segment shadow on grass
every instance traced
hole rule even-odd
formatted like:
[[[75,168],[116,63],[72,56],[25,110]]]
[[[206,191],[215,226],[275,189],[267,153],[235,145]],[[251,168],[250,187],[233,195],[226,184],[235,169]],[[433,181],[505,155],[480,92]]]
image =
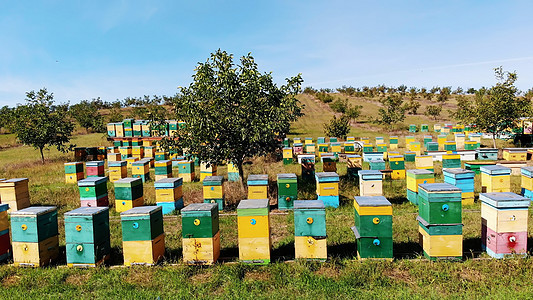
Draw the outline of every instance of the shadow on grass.
[[[393,255],[395,259],[411,259],[423,254],[423,252],[422,248],[419,244],[418,242],[412,241],[407,241],[409,242],[394,243],[393,246]]]
[[[475,237],[477,238],[472,238],[464,239],[463,242],[463,251],[464,255],[462,255],[466,258],[475,258],[479,257],[482,252],[483,252],[481,246],[481,237]]]
[[[272,250],[271,255],[272,253],[272,261],[277,262],[281,262],[289,260],[293,260],[295,257],[295,249],[294,242],[290,242],[288,243],[280,246]]]

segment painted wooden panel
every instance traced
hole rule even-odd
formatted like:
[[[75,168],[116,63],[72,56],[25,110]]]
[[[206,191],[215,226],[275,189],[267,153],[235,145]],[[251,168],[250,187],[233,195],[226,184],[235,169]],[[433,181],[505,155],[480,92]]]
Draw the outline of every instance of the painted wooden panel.
[[[497,233],[508,232],[518,232],[527,231],[528,223],[528,209],[497,209],[482,202],[481,207],[481,213],[482,223]]]
[[[510,232],[498,233],[484,225],[482,225],[482,244],[486,249],[490,249],[492,253],[499,254],[527,254],[527,231],[519,232]]]
[[[270,237],[270,222],[268,214],[263,216],[237,216],[238,226],[238,235],[239,239],[242,238]]]
[[[178,186],[180,187],[165,189],[167,188],[162,189],[156,188],[155,193],[156,191],[156,202],[172,202],[183,197],[182,188],[182,186]]]
[[[65,248],[66,252],[66,258],[68,266],[77,266],[81,267],[88,266],[95,266],[101,263],[110,257],[111,246],[110,245],[110,241],[106,240],[101,242],[100,244],[82,243],[75,243],[73,244],[67,243]]]
[[[238,238],[239,250],[239,260],[246,263],[261,264],[266,264],[270,263],[271,251],[271,242],[270,237],[253,237],[249,238]]]
[[[327,259],[327,242],[326,238],[322,238],[318,239],[314,237],[310,236],[295,236],[295,258],[297,259],[301,258],[302,259],[318,259],[323,260]]]
[[[157,263],[163,256],[165,252],[165,242],[164,233],[159,236],[153,240],[139,241],[123,241],[123,246],[124,264],[127,266],[135,265],[139,264],[144,265],[153,265]]]
[[[393,170],[391,173],[391,179],[395,180],[400,179],[405,179],[406,177],[406,171],[404,170]]]
[[[424,230],[422,226],[419,226],[419,234],[420,242],[425,253],[430,257],[462,257],[463,241],[463,235],[430,235]]]
[[[56,207],[46,206],[41,207],[31,207],[14,212],[11,213],[11,224],[12,240],[15,242],[26,242],[33,243],[40,242],[58,234],[58,226],[57,211]]]
[[[334,196],[339,195],[338,182],[327,182],[323,183],[318,183],[317,186],[317,195],[328,196]]]
[[[481,173],[482,188],[482,192],[510,192],[510,175],[490,175],[485,173]]]
[[[189,264],[200,265],[205,265],[214,264],[217,260],[220,254],[220,234],[218,231],[213,237],[209,238],[182,238],[183,252],[183,259],[184,263]]]
[[[249,184],[248,189],[248,199],[264,199],[268,198],[267,188],[266,184],[265,186],[250,186]]]
[[[37,243],[21,242],[12,242],[13,252],[13,260],[15,266],[26,266],[35,267],[44,266],[50,264],[53,260],[57,258],[59,253],[59,242],[57,235]]]
[[[360,196],[378,196],[383,194],[382,189],[382,181],[380,180],[369,180],[371,181],[365,180],[360,180]]]
[[[203,186],[203,195],[204,199],[216,199],[223,198],[224,193],[223,190],[223,186],[221,185],[217,186]]]

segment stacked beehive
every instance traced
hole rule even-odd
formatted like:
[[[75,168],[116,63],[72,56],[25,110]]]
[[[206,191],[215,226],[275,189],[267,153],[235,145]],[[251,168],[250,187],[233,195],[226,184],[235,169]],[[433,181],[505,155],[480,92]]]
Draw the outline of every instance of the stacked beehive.
[[[442,130],[442,126],[439,124],[434,124],[433,127],[434,132],[440,133]]]
[[[442,259],[462,259],[462,219],[461,190],[455,186],[445,183],[429,183],[419,185],[418,199],[419,203],[419,215],[417,218],[419,225],[419,241],[423,249],[424,255],[431,260]]]
[[[30,206],[30,198],[28,184],[29,181],[28,178],[16,178],[0,181],[0,199],[3,204],[8,204],[11,212],[12,212],[26,208]]]
[[[381,152],[383,154],[382,158],[385,159],[387,159],[388,155],[387,150],[388,152],[387,144],[383,143],[377,143],[376,146],[376,150],[377,152]]]
[[[132,157],[135,157],[139,159],[139,160],[143,158],[144,156],[144,147],[142,146],[132,146]]]
[[[334,172],[324,172],[320,173],[316,173],[316,191],[318,196],[318,200],[322,200],[326,207],[333,207],[337,208],[339,205],[339,175]]]
[[[111,246],[110,241],[109,216],[109,209],[106,207],[83,207],[71,211],[64,214],[65,230],[66,255],[67,265],[71,267],[95,267],[101,264],[110,257]]]
[[[108,152],[107,155],[107,159],[108,163],[111,162],[117,161],[121,161],[121,155],[120,153]]]
[[[15,266],[22,266],[37,267],[47,265],[57,258],[59,252],[58,227],[57,210],[55,206],[42,206],[38,207],[30,207],[16,211],[12,211],[10,216],[11,218],[12,244],[13,250],[13,260]]]
[[[109,137],[114,137],[118,136],[116,134],[115,123],[108,123],[107,126],[107,133]]]
[[[415,162],[416,154],[415,152],[410,151],[406,151],[404,154],[404,160],[407,162]]]
[[[511,169],[509,168],[497,165],[489,165],[480,167],[481,175],[482,193],[506,192],[510,192],[510,181]]]
[[[162,208],[158,206],[145,206],[141,207],[136,207],[120,213],[121,220],[123,248],[124,264],[128,266],[140,264],[145,265],[154,265],[163,257],[165,250],[165,243],[163,225],[163,217]]]
[[[347,173],[349,177],[356,178],[358,177],[358,171],[362,169],[362,159],[360,155],[352,154],[348,154],[346,155],[347,163]]]
[[[9,204],[0,204],[0,261],[5,261],[11,254],[12,250],[10,241],[9,226],[8,214],[7,212],[9,208]]]
[[[235,181],[240,181],[240,176],[239,171],[236,165],[232,163],[228,163],[227,166],[228,181],[237,182]]]
[[[125,119],[123,120],[124,132],[124,136],[127,137],[133,137],[133,124],[134,120],[132,119]]]
[[[283,149],[283,164],[292,164],[293,160],[293,149],[290,147],[286,147],[284,148]]]
[[[363,146],[363,153],[372,153],[374,150],[374,148],[372,144],[368,143],[364,143]]]
[[[81,207],[105,207],[109,206],[108,194],[107,187],[107,177],[89,177],[89,178],[78,181],[78,185],[80,196],[80,201]]]
[[[151,136],[150,125],[148,123],[144,123],[141,125],[142,135],[143,137],[147,137]]]
[[[382,187],[383,174],[377,170],[359,170],[358,172],[359,178],[359,182],[360,196],[379,196],[383,194]]]
[[[133,165],[133,163],[138,161],[140,160],[136,157],[129,157],[125,159],[127,162],[127,164],[128,168],[132,169]]]
[[[143,184],[141,178],[124,178],[118,180],[114,182],[115,202],[115,208],[117,212],[123,212],[136,207],[144,205],[143,192]]]
[[[424,148],[428,149],[427,148],[427,143],[429,143],[433,141],[432,138],[432,136],[426,135],[423,138],[423,144]]]
[[[419,184],[435,183],[434,174],[432,171],[426,170],[421,170],[415,169],[417,170],[407,170],[407,178],[406,182],[407,190],[407,199],[415,205],[418,205],[418,198]]]
[[[354,205],[355,225],[352,229],[356,237],[357,243],[357,255],[359,259],[370,258],[378,258],[393,259],[392,220],[392,205],[384,196],[355,196]]]
[[[310,180],[314,180],[315,176],[315,158],[313,157],[306,157],[301,159],[301,169],[302,179],[309,181]]]
[[[238,230],[239,260],[244,263],[261,264],[266,264],[270,263],[270,259],[271,241],[270,236],[269,199],[248,199],[246,200],[241,200],[237,207]]]
[[[464,149],[467,150],[476,150],[478,147],[478,143],[475,141],[465,141],[464,144]]]
[[[386,163],[381,157],[379,158],[372,159],[368,161],[370,170],[385,170],[386,168]]]
[[[396,136],[390,136],[389,141],[391,151],[392,150],[398,149],[398,137]]]
[[[456,134],[455,137],[456,149],[459,150],[463,150],[465,145],[465,138],[466,140],[465,134],[463,134],[459,133],[461,134]]]
[[[318,137],[317,139],[317,143],[325,143],[325,137]]]
[[[150,169],[149,162],[144,160],[140,160],[138,161],[132,162],[132,167],[131,165],[132,171],[132,177],[135,178],[139,178],[141,179],[143,183],[149,181],[150,179]]]
[[[409,148],[409,144],[412,142],[415,142],[416,141],[414,136],[406,136],[405,139],[405,148],[409,149],[407,148]]]
[[[168,153],[164,151],[156,151],[155,154],[155,161],[166,160],[168,160]]]
[[[161,160],[155,162],[155,169],[154,171],[155,175],[155,179],[156,181],[161,179],[168,178],[172,178],[172,162],[169,160]]]
[[[217,168],[216,164],[202,162],[200,165],[200,181],[202,181],[208,176],[216,176],[217,174]]]
[[[130,157],[131,157],[132,153],[132,151],[131,147],[127,146],[120,146],[119,148],[119,152],[121,155],[121,160],[125,160]]]
[[[84,178],[84,163],[82,162],[70,162],[64,164],[65,174],[65,181],[67,184],[70,183],[75,183]]]
[[[331,152],[335,155],[337,155],[341,153],[342,152],[341,143],[339,142],[334,142],[330,143],[331,145]]]
[[[439,144],[436,142],[427,142],[425,146],[426,147],[426,151],[438,151],[439,149]]]
[[[415,155],[421,155],[421,146],[420,142],[416,141],[415,141],[408,143],[408,150],[417,154]]]
[[[355,154],[355,142],[351,141],[348,141],[344,143],[344,153],[349,154]]]
[[[294,202],[297,198],[298,191],[297,188],[297,178],[296,174],[292,173],[277,174],[278,196],[278,210],[286,210],[293,209]]]
[[[295,259],[308,259],[325,260],[327,259],[326,222],[325,204],[320,200],[298,200],[294,202],[294,209],[295,255]]]
[[[406,176],[405,165],[404,157],[400,155],[392,155],[390,156],[389,157],[389,166],[392,171],[391,174],[391,179],[405,179]]]
[[[138,137],[142,136],[142,124],[144,124],[140,121],[135,121],[133,124],[133,135],[134,137]]]
[[[527,159],[527,149],[521,148],[507,148],[503,149],[503,159],[509,161],[526,161]]]
[[[310,143],[312,144],[305,144],[305,153],[310,154],[315,154],[316,152],[316,147],[314,143]]]
[[[457,150],[456,143],[455,141],[445,141],[444,144],[444,150],[447,151],[455,151]]]
[[[439,147],[440,150],[444,150],[444,146],[447,140],[447,135],[443,134],[437,136],[437,140]]]
[[[521,170],[521,195],[530,199],[533,199],[533,167],[522,167]]]
[[[217,203],[218,210],[222,211],[224,208],[225,199],[224,188],[223,184],[224,178],[223,176],[207,176],[203,182],[203,193],[204,203]]]
[[[109,172],[109,180],[112,182],[127,177],[127,161],[110,161],[108,162]]]
[[[329,137],[329,141],[330,143],[334,143],[338,142],[338,138],[336,137]]]
[[[218,205],[215,203],[192,203],[181,210],[182,220],[182,234],[183,256],[183,261],[188,264],[205,265],[214,264],[217,260],[220,254],[220,241]]]
[[[487,254],[494,258],[502,258],[512,255],[518,255],[527,256],[528,222],[528,208],[530,204],[530,199],[508,192],[500,192],[498,193],[481,193],[479,198],[481,202],[482,234],[481,238],[482,244],[482,249],[487,251]]]
[[[462,167],[461,162],[461,158],[459,154],[443,154],[442,157],[442,168],[445,169],[459,168],[460,170]]]
[[[318,144],[318,157],[321,157],[323,154],[328,153],[329,149],[329,145],[327,143],[323,142]]]
[[[462,193],[461,192],[462,200],[462,205],[474,205],[474,184],[475,172],[469,170],[461,169],[443,169],[444,182],[451,184],[461,189]]]
[[[415,157],[415,165],[416,169],[422,169],[429,170],[433,172],[434,172],[433,159],[434,158],[430,155],[419,155]]]
[[[421,130],[419,131],[423,132],[427,132],[429,131],[429,127],[428,124],[421,124]]]
[[[103,161],[87,161],[86,164],[87,177],[105,177],[105,170],[104,166],[105,162]]]
[[[497,160],[498,158],[498,149],[480,148],[478,149],[476,149],[477,159],[480,160]]]
[[[336,157],[333,155],[328,155],[324,154],[321,156],[321,160],[323,165],[323,172],[335,172],[337,171],[336,162]]]
[[[162,214],[170,214],[174,211],[183,208],[184,204],[183,197],[182,186],[183,178],[164,178],[159,180],[154,183],[156,198],[156,205],[162,207]]]
[[[178,164],[178,176],[183,179],[183,182],[193,182],[195,178],[195,172],[194,161],[185,160],[183,161],[179,161]]]
[[[268,199],[268,174],[253,174],[248,176],[247,182],[248,190],[248,199]]]

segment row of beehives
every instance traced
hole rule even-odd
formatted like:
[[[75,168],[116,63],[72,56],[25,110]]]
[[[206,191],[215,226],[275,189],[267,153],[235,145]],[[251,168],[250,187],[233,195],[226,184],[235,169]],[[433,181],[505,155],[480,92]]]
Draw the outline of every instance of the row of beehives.
[[[170,136],[174,135],[174,132],[177,132],[178,128],[182,128],[185,126],[185,122],[173,120],[168,120],[164,123],[160,124],[151,124],[149,120],[144,120],[124,119],[122,122],[110,123],[107,124],[107,133],[109,137],[142,137],[159,136],[163,135]]]

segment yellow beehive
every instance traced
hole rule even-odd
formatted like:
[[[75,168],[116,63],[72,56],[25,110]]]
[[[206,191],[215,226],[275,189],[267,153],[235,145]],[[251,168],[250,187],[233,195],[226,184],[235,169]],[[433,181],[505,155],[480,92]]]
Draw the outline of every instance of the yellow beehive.
[[[30,206],[30,198],[28,184],[29,181],[28,178],[15,178],[13,179],[5,180],[0,182],[0,198],[3,204],[9,204],[10,211],[17,211],[21,209],[26,208]]]
[[[434,168],[433,163],[433,157],[430,155],[417,155],[415,158],[415,165],[416,169],[428,169],[433,171]]]
[[[416,153],[416,155],[421,155],[421,146],[420,142],[410,142],[408,145],[408,150]]]
[[[137,264],[150,265],[157,263],[159,259],[163,257],[165,250],[165,244],[164,233],[152,240],[132,241],[123,241],[124,265],[129,266]]]
[[[506,175],[492,176],[488,174],[484,173],[481,173],[482,187],[482,192],[490,193],[493,192],[510,192],[510,175]]]
[[[455,136],[456,148],[458,150],[463,150],[464,148],[465,139],[465,135],[463,134],[457,134],[457,132]]]
[[[122,123],[115,123],[115,131],[116,137],[124,137],[124,128]]]
[[[291,159],[293,158],[293,154],[292,147],[288,147],[283,149],[283,158],[285,159],[289,158]]]
[[[420,241],[423,247],[425,253],[431,253],[431,257],[462,257],[463,253],[462,254],[463,235],[431,235],[427,232],[419,224],[419,233]]]
[[[207,166],[207,163],[203,162],[200,165],[200,180],[202,183],[206,176],[216,176],[217,174],[217,166],[213,164],[209,164],[209,166]]]
[[[270,252],[271,246],[270,231],[269,208],[269,199],[255,199],[253,200],[241,200],[237,208],[238,233],[239,255],[240,260],[247,263],[262,264],[266,264],[270,262]]]
[[[407,136],[406,135],[405,140],[406,149],[411,142],[415,142],[415,137],[413,136]]]
[[[130,157],[131,157],[132,152],[132,148],[130,147],[119,147],[119,151],[123,159]]]
[[[144,156],[144,147],[140,146],[133,146],[132,149],[132,156],[138,158],[138,159],[142,159]]]
[[[144,204],[144,199],[141,195],[141,197],[134,200],[120,200],[116,199],[115,202],[115,208],[117,212],[123,212],[131,209],[135,207],[143,206]]]
[[[527,159],[527,149],[521,149],[505,148],[507,149],[503,149],[503,159],[509,161],[526,161]]]
[[[21,266],[38,267],[47,265],[58,257],[59,253],[59,244],[58,235],[55,235],[37,243],[23,242],[12,242],[12,247],[15,266]]]
[[[294,246],[296,250],[295,253],[295,258],[316,259],[324,259],[327,255],[327,242],[326,238],[318,238],[310,236],[295,236]]]
[[[126,159],[128,168],[132,168],[132,163],[137,161],[140,159],[136,157],[129,157]]]
[[[444,135],[439,135],[437,139],[439,148],[439,150],[443,150],[444,149],[444,145],[447,140],[447,137]]]
[[[361,138],[361,140],[363,143],[364,144],[370,144],[370,139],[365,137],[363,138]]]
[[[313,144],[307,144],[305,147],[305,152],[309,154],[314,154],[316,151],[316,146]]]
[[[121,154],[119,153],[108,153],[107,156],[107,160],[110,161],[121,161]]]
[[[119,161],[109,163],[109,180],[112,182],[124,178],[126,178],[128,174],[127,169],[127,163],[119,160]]]
[[[217,260],[220,255],[220,232],[217,232],[214,237],[198,238],[186,238],[182,239],[183,243],[183,260],[186,262],[201,262],[208,265],[212,264],[217,261]]]
[[[405,179],[406,177],[406,170],[392,170],[391,175],[391,179],[395,180],[398,179]]]
[[[145,147],[149,147],[153,146],[152,144],[152,140],[144,139],[143,137],[142,142],[142,146]],[[149,125],[147,125],[143,124],[143,129],[145,126],[149,127]]]

